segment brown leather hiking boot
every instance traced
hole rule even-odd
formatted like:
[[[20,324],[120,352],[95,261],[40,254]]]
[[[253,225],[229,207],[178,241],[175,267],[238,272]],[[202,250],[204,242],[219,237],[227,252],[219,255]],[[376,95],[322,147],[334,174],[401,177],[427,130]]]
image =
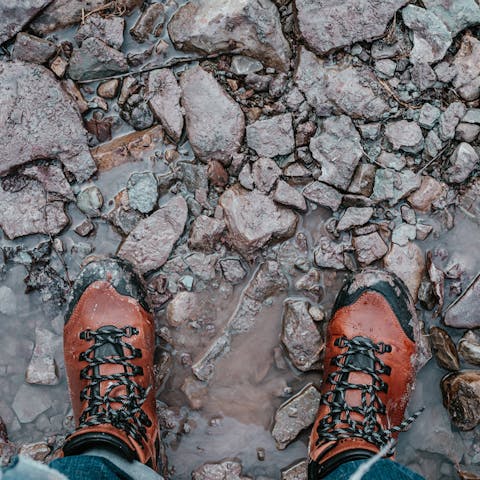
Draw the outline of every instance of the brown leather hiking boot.
[[[63,449],[64,455],[74,455],[91,448],[103,447],[120,451],[124,457],[131,460],[135,459],[156,469],[159,443],[159,436],[154,387],[153,360],[155,345],[154,323],[146,299],[146,292],[140,280],[129,265],[117,259],[108,259],[90,263],[81,272],[74,284],[65,320],[64,335],[64,350],[66,370],[72,405],[77,428],[73,434],[68,437]]]
[[[414,384],[416,372],[416,341],[418,326],[414,305],[407,288],[401,280],[392,274],[376,270],[366,270],[348,280],[337,297],[327,331],[321,403],[310,438],[309,453],[309,480],[323,478],[344,462],[372,457],[411,424],[419,413],[403,421],[406,406]],[[387,455],[394,454],[392,447]]]

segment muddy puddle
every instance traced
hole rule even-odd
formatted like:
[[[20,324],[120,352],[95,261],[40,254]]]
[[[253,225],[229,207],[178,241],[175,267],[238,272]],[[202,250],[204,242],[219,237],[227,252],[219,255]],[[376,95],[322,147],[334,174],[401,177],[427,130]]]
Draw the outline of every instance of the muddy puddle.
[[[256,317],[254,327],[248,332],[234,337],[230,351],[217,362],[215,374],[201,398],[201,407],[193,410],[181,390],[186,378],[192,379],[191,366],[224,327],[241,301],[242,293],[258,266],[252,264],[247,279],[232,289],[207,289],[200,293],[210,311],[208,315],[210,328],[180,328],[172,333],[172,345],[169,350],[173,357],[173,367],[159,394],[159,399],[177,412],[183,426],[177,431],[164,433],[169,472],[172,478],[188,478],[190,472],[204,462],[232,458],[241,460],[246,475],[279,478],[280,470],[306,456],[307,431],[283,451],[277,449],[271,433],[275,411],[290,396],[310,381],[318,384],[319,373],[301,373],[287,362],[279,367],[275,360],[275,351],[280,345],[282,309],[286,298],[299,295],[294,289],[268,299]],[[20,423],[12,409],[18,394],[33,347],[35,328],[44,328],[60,334],[62,325],[61,310],[51,302],[43,303],[37,293],[24,294],[24,267],[19,265],[8,269],[3,282],[15,292],[16,306],[14,314],[1,316],[3,333],[0,339],[0,365],[2,380],[0,415],[6,420],[13,442],[40,441],[46,437],[67,432],[72,427],[60,343],[55,355],[60,372],[60,385],[45,387],[29,386],[28,403],[40,395],[44,410],[31,422]],[[471,458],[475,433],[459,433],[451,425],[446,411],[442,405],[439,383],[443,373],[432,359],[419,374],[417,385],[409,410],[413,411],[425,405],[426,410],[407,434],[400,435],[397,459],[423,474],[427,479],[452,478],[455,464],[445,458]],[[449,252],[443,267],[454,261],[467,266],[466,278],[472,276],[479,268],[479,260],[472,255],[472,242],[479,238],[480,229],[470,218],[459,213],[454,228],[421,245],[426,249],[443,249]],[[146,162],[126,165],[103,174],[96,183],[104,191],[106,199],[123,187],[130,173],[147,169],[156,169],[158,165]],[[99,220],[93,253],[103,255],[115,253],[121,237]],[[321,232],[325,218],[324,212],[317,210],[306,214],[299,229],[312,242]],[[344,274],[327,277],[320,304],[328,313]],[[82,254],[65,256],[70,275],[74,277],[80,265]],[[420,308],[420,315],[427,326],[440,324],[430,313]],[[67,233],[62,237],[69,252],[78,243],[78,239]],[[165,312],[159,312],[157,322],[160,327],[165,326]],[[448,329],[456,341],[460,335],[453,329]],[[447,289],[447,303],[451,300]],[[259,461],[259,451],[264,453]]]

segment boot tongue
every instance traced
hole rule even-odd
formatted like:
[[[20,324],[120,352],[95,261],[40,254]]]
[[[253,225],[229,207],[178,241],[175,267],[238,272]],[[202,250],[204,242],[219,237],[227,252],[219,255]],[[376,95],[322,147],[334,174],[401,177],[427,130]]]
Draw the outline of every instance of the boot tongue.
[[[373,371],[375,367],[375,359],[370,356],[368,350],[364,352],[357,352],[347,356],[345,360],[345,367],[352,366],[356,369],[360,369],[365,371]],[[362,371],[353,371],[342,375],[342,380],[347,380],[349,384],[358,385],[372,385],[374,381],[371,375]],[[347,389],[345,392],[345,402],[352,407],[358,407],[362,406],[362,390],[358,389]],[[352,411],[351,415],[354,420],[358,421],[362,421],[363,419],[362,415]],[[360,340],[366,343],[366,347],[370,343],[369,339],[361,337],[356,337],[352,340]],[[367,404],[373,400],[370,394],[365,394]]]
[[[96,350],[96,354],[98,357],[115,359],[124,356],[124,349],[120,344],[111,342],[113,343],[106,343],[100,346]],[[105,377],[110,375],[121,374],[125,373],[125,367],[118,363],[105,363],[99,367],[99,374]],[[111,398],[126,395],[127,391],[125,385],[121,384],[111,390],[108,396]],[[110,388],[112,384],[116,384],[119,380],[110,380],[106,379],[100,383],[100,395],[104,396],[106,391]],[[118,409],[123,406],[118,402],[115,402],[110,404],[113,408]]]

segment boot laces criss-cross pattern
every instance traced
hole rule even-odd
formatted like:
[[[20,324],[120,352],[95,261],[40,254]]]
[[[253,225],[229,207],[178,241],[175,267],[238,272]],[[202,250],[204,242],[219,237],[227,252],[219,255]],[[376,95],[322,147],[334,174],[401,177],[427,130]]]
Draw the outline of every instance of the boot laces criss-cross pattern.
[[[333,388],[327,391],[321,398],[320,402],[328,407],[329,413],[321,419],[317,427],[317,446],[320,442],[331,441],[337,441],[343,438],[361,438],[381,449],[389,445],[386,455],[392,455],[394,450],[393,434],[407,430],[422,412],[423,408],[401,422],[399,426],[394,426],[388,429],[382,427],[378,420],[378,414],[386,414],[386,408],[378,393],[388,391],[388,383],[381,379],[381,375],[391,376],[391,368],[384,363],[380,357],[384,353],[392,351],[391,346],[382,342],[376,344],[370,338],[358,337],[351,339],[340,337],[335,340],[335,346],[346,350],[332,359],[332,364],[338,368],[327,376],[327,381]],[[347,380],[351,372],[357,372],[369,375],[372,379],[372,383],[352,383]],[[361,406],[352,406],[346,400],[346,394],[347,390],[357,390],[361,392]],[[353,418],[352,413],[356,413],[362,420],[358,421]]]
[[[141,351],[121,339],[138,335],[138,329],[131,327],[119,328],[112,326],[104,326],[95,331],[88,329],[80,332],[80,339],[87,341],[93,340],[94,344],[80,354],[80,360],[88,362],[88,366],[83,368],[80,373],[80,378],[89,381],[80,394],[81,401],[87,401],[87,406],[80,416],[78,429],[89,426],[102,425],[108,423],[121,430],[138,442],[146,439],[146,427],[151,427],[151,421],[142,409],[144,403],[152,387],[144,388],[134,381],[135,377],[143,375],[143,368],[135,365],[129,361],[141,357]],[[106,364],[113,364],[122,366],[124,370],[118,373],[102,374],[101,367]],[[121,386],[125,387],[126,395],[115,395],[114,392]],[[104,393],[100,394],[102,382],[108,383]],[[108,355],[102,354],[103,350]]]

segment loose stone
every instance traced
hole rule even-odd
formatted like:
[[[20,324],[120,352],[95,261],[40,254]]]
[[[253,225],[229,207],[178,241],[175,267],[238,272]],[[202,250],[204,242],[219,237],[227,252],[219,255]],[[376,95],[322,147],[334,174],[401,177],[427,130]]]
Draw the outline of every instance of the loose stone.
[[[165,6],[160,3],[154,3],[149,5],[140,16],[134,26],[130,29],[130,33],[135,40],[140,43],[144,43],[149,37],[152,34],[158,37],[161,33],[165,19]]]
[[[480,365],[480,338],[478,334],[471,330],[470,330],[465,333],[461,339],[458,344],[458,352],[462,358],[467,362],[473,365]]]
[[[376,231],[370,234],[353,237],[352,243],[359,263],[363,266],[369,265],[374,262],[384,257],[388,250],[388,248],[381,236]]]
[[[408,203],[415,209],[422,212],[429,212],[431,209],[432,203],[440,197],[445,191],[445,185],[441,183],[429,176],[422,176],[420,187],[412,194],[407,199]]]
[[[436,327],[430,327],[430,338],[432,349],[438,364],[442,368],[452,371],[456,371],[459,370],[460,366],[457,350],[453,341],[449,334],[443,329]]]
[[[90,186],[80,191],[80,192],[77,196],[77,207],[84,213],[89,216],[98,216],[102,207],[104,202],[102,194],[98,187],[94,186]]]
[[[161,207],[149,217],[139,222],[121,246],[118,252],[119,256],[131,262],[143,273],[158,269],[167,261],[175,243],[183,232],[187,218],[188,212],[188,208],[184,198],[178,195]]]
[[[278,10],[274,3],[269,0],[262,0],[262,2],[251,2],[244,0],[226,0],[221,3],[221,15],[219,15],[219,7],[215,0],[199,0],[189,2],[177,11],[168,25],[168,32],[177,49],[199,52],[206,54],[230,53],[232,44],[236,46],[236,53],[241,53],[257,59],[265,65],[286,72],[289,68],[291,52],[288,43],[283,34]]]
[[[291,210],[278,206],[268,197],[256,190],[250,192],[236,185],[225,192],[220,198],[219,203],[224,211],[226,224],[230,234],[230,239],[233,244],[240,252],[248,254],[260,248],[271,240],[289,238],[294,234],[297,223],[297,216]]]
[[[450,415],[452,422],[461,430],[466,431],[471,430],[477,426],[480,422],[480,371],[476,370],[464,370],[446,375],[441,382],[441,387],[443,398],[443,403]]]
[[[387,0],[379,3],[372,0],[356,0],[348,2],[323,0],[312,2],[308,0],[295,0],[295,10],[300,33],[307,44],[321,56],[334,49],[347,46],[360,41],[368,41],[380,37],[384,34],[388,24],[398,10],[408,2],[404,0]]]
[[[254,150],[260,155],[267,157],[274,157],[280,155],[287,155],[293,151],[294,147],[294,134],[292,124],[292,114],[284,114],[265,120],[260,120],[248,126],[246,130],[247,134],[247,140],[248,146]]]
[[[480,318],[477,313],[480,311],[480,275],[477,275],[456,300],[449,305],[445,313],[444,321],[447,326],[458,328],[475,328],[480,327]]]
[[[404,247],[393,243],[390,250],[384,258],[384,267],[388,270],[394,273],[402,279],[409,289],[415,302],[418,297],[418,292],[425,269],[425,260],[422,251],[419,246],[412,242],[408,242]]]
[[[157,202],[158,196],[158,189],[157,180],[154,174],[150,172],[144,172],[142,173],[135,173],[131,175],[127,183],[127,188],[130,206],[142,213],[150,213],[154,208]]]
[[[115,49],[119,50],[124,42],[124,36],[125,18],[118,16],[112,16],[104,17],[99,14],[94,14],[90,15],[87,15],[75,35],[75,39],[79,45],[87,38],[94,37],[102,41],[109,46]]]
[[[307,207],[305,199],[301,192],[296,189],[283,180],[279,180],[276,187],[273,197],[274,201],[282,205],[289,207],[294,208],[302,212],[307,210]]]
[[[359,226],[365,225],[369,221],[373,214],[373,208],[369,207],[362,208],[354,207],[349,207],[345,212],[336,226],[338,231],[348,230],[354,227]]]
[[[73,80],[89,80],[124,73],[128,71],[128,66],[125,55],[117,50],[110,47],[102,41],[94,37],[91,37],[83,41],[82,46],[74,49],[72,56],[70,60],[69,73]]]
[[[345,116],[331,117],[325,120],[323,125],[323,129],[318,129],[316,135],[311,139],[310,146],[311,151],[314,158],[322,167],[322,172],[319,180],[341,189],[347,189],[359,161],[363,154],[363,150],[360,141],[360,136],[349,117]]]
[[[467,179],[471,173],[478,165],[480,158],[475,149],[468,143],[463,142],[459,144],[450,158],[451,166],[445,171],[444,178],[451,183],[461,183]]]
[[[300,91],[304,93],[310,105],[315,109],[318,116],[327,117],[333,114],[345,114],[353,118],[363,118],[369,120],[380,120],[385,113],[390,109],[383,97],[383,93],[377,85],[377,79],[373,72],[367,67],[356,67],[348,64],[331,66],[324,60],[319,58],[303,47],[300,47],[298,64],[295,74],[295,81]]]
[[[315,181],[306,186],[303,191],[303,194],[306,199],[318,205],[330,208],[333,211],[337,211],[340,206],[342,202],[343,195],[334,188],[324,183],[317,181]]]
[[[399,120],[401,121],[392,122],[388,124],[385,130],[385,134],[395,150],[402,150],[411,153],[418,153],[423,149],[424,143],[423,133],[417,123],[404,120]]]
[[[218,244],[223,233],[226,227],[225,221],[203,215],[199,215],[194,221],[191,228],[189,240],[189,248],[207,251],[213,251]]]
[[[54,43],[44,39],[22,32],[16,35],[14,47],[12,54],[13,59],[39,64],[43,64],[50,60],[56,52],[57,49]]]
[[[300,432],[313,424],[320,404],[320,393],[312,383],[306,385],[303,389],[279,407],[275,415],[275,423],[272,431],[272,435],[276,442],[277,448],[282,450],[297,437]]]
[[[147,98],[149,106],[155,116],[161,123],[164,127],[168,135],[176,142],[178,142],[182,134],[184,122],[182,110],[180,104],[181,90],[174,75],[170,69],[160,69],[151,71],[148,78]]]
[[[260,158],[253,163],[252,170],[252,179],[255,187],[261,192],[267,194],[271,191],[280,176],[282,172],[277,163],[269,158]]]
[[[227,95],[211,74],[208,73],[200,67],[194,67],[183,73],[180,82],[183,94],[183,104],[185,109],[187,130],[188,137],[195,154],[203,161],[215,159],[228,164],[232,156],[238,151],[244,135],[245,123],[243,112],[237,103]]]
[[[309,313],[310,303],[300,300],[287,300],[284,305],[282,337],[282,341],[286,348],[289,357],[295,367],[302,371],[307,371],[317,368],[321,353],[324,347],[324,341],[315,323]]]

